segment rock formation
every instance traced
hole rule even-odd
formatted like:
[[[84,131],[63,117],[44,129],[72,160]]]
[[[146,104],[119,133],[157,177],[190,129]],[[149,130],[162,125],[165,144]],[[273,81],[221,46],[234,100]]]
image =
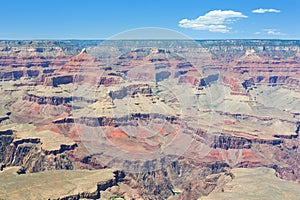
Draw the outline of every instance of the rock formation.
[[[233,185],[244,187],[244,179],[267,171],[266,180],[257,179],[248,181],[274,181],[275,186],[282,185],[291,189],[292,194],[288,196],[286,190],[280,190],[277,197],[292,198],[297,194],[297,185],[300,180],[299,138],[300,118],[299,106],[300,102],[299,88],[300,74],[300,42],[296,41],[226,40],[222,41],[197,41],[197,45],[183,42],[174,44],[170,41],[152,41],[150,45],[145,45],[146,41],[123,41],[99,45],[99,41],[0,41],[0,106],[0,179],[7,189],[1,193],[0,198],[11,199],[23,193],[13,194],[8,193],[14,190],[14,182],[21,181],[20,191],[32,177],[36,182],[41,176],[49,180],[49,184],[55,185],[55,181],[71,173],[75,184],[69,185],[62,180],[63,184],[53,188],[53,192],[45,192],[43,197],[54,199],[108,198],[143,199],[225,199],[230,197]],[[35,188],[25,191],[24,195],[34,198]],[[102,180],[102,172],[110,174],[108,179]],[[243,192],[251,197],[251,187]],[[79,179],[85,180],[86,187],[79,183]],[[69,193],[70,186],[78,189]],[[49,185],[41,185],[41,191]],[[95,180],[90,173],[100,178]],[[293,181],[290,186],[285,180]]]

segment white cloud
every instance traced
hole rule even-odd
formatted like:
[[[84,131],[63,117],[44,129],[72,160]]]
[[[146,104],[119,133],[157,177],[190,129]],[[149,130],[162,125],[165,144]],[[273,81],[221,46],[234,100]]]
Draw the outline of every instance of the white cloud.
[[[260,32],[255,32],[254,34],[258,35],[263,34],[271,35],[276,36],[280,36],[287,35],[283,33],[276,29],[264,29]]]
[[[268,9],[258,8],[260,9],[252,10],[252,13],[256,13],[260,14],[267,13],[279,13],[282,11],[275,9]]]
[[[269,35],[285,35],[279,31],[275,29],[264,29],[264,32]]]
[[[179,22],[179,26],[183,28],[190,28],[196,30],[207,30],[211,32],[216,32],[225,33],[229,32],[231,28],[227,26],[229,24],[234,22],[240,18],[246,18],[248,17],[239,12],[237,12],[230,10],[223,10],[225,11],[219,10],[214,10],[209,12],[204,15],[197,18],[198,19],[191,20],[187,19],[183,19]]]

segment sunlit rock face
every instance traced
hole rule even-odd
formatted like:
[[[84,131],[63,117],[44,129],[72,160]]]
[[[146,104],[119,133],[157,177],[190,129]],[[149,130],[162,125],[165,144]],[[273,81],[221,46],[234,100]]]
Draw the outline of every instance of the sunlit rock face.
[[[201,41],[190,43],[181,42],[170,45],[170,41],[153,42],[147,45],[147,40],[137,47],[127,42],[101,44],[101,41],[4,41],[0,42],[0,154],[0,169],[18,166],[21,173],[37,173],[50,170],[95,169],[112,168],[117,169],[115,182],[100,191],[105,199],[118,194],[127,198],[160,199],[195,199],[215,193],[212,197],[221,195],[222,187],[227,188],[226,184],[240,184],[235,181],[235,168],[251,168],[262,167],[273,168],[278,176],[283,179],[300,182],[299,140],[300,114],[300,43],[295,41],[225,40],[223,41]],[[109,51],[102,50],[110,45]]]

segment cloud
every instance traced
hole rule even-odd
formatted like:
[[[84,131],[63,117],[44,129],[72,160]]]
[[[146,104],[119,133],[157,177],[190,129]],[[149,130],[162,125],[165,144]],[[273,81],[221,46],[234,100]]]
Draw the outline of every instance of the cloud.
[[[187,19],[183,19],[179,22],[179,26],[183,28],[188,28],[196,30],[207,30],[211,32],[214,32],[227,33],[230,31],[231,27],[226,26],[232,23],[241,18],[246,18],[248,17],[239,12],[237,12],[230,10],[223,10],[225,11],[219,10],[214,10],[209,12],[204,15],[197,18],[198,19],[191,20]]]
[[[263,34],[271,35],[276,36],[280,36],[287,35],[283,33],[276,29],[264,29],[260,32],[255,32],[254,34],[258,35]]]
[[[285,35],[279,31],[275,29],[264,29],[264,32],[269,35]]]
[[[258,8],[260,9],[252,10],[252,13],[256,13],[260,14],[267,13],[279,13],[282,11],[275,9],[268,9]]]

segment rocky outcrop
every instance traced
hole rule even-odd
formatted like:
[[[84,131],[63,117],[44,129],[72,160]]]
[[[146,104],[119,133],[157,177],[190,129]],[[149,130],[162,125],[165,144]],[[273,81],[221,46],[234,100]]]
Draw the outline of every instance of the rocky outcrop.
[[[63,75],[65,76],[60,76],[52,77],[52,85],[53,87],[57,87],[58,85],[65,84],[73,83],[73,76],[71,75]]]
[[[153,92],[151,88],[148,84],[134,84],[127,87],[124,87],[120,89],[113,91],[110,92],[109,95],[112,99],[112,100],[117,99],[122,99],[126,97],[127,96],[133,96],[137,94],[142,94],[148,96],[152,96],[153,94]]]
[[[7,130],[3,131],[0,131],[0,145],[1,143],[0,148],[0,163],[4,163],[5,166],[6,161],[9,157],[9,154],[7,153],[7,149],[9,149],[9,146],[12,144],[13,140],[14,139],[12,130]]]
[[[76,148],[76,144],[70,146],[68,145],[61,145],[60,149],[51,151],[47,150],[43,150],[41,147],[41,141],[39,138],[15,139],[12,130],[0,131],[0,140],[1,144],[0,163],[4,164],[1,166],[22,166],[25,172],[36,172],[54,169],[73,169],[73,165],[69,158],[68,153]]]
[[[76,144],[69,145],[61,144],[59,149],[57,150],[45,150],[45,155],[56,155],[61,154],[68,151],[74,150],[78,145],[75,143]]]
[[[296,131],[297,135],[299,135],[300,127],[300,122],[297,122],[297,127],[295,133]]]
[[[131,113],[133,114],[122,116],[124,117],[116,118],[118,117],[113,118],[105,117],[92,117],[72,118],[68,118],[60,119],[53,121],[53,123],[58,124],[71,123],[75,123],[84,124],[88,126],[95,127],[101,126],[105,127],[130,126],[136,126],[137,124],[137,120],[145,121],[149,121],[152,119],[162,119],[174,124],[178,123],[178,119],[179,120],[177,116],[168,116],[156,113],[142,114],[144,113]]]
[[[217,185],[217,180],[221,177],[214,177],[216,178],[208,177],[212,174],[215,174],[225,172],[228,167],[227,163],[202,163],[194,162],[186,160],[173,161],[170,165],[164,166],[164,162],[156,162],[146,163],[144,164],[149,165],[149,169],[153,169],[158,168],[158,170],[153,171],[151,170],[147,172],[143,173],[126,173],[124,180],[130,187],[134,188],[138,188],[143,199],[163,199],[167,198],[171,196],[177,197],[180,199],[184,199],[188,198],[193,199],[209,194]],[[150,166],[154,164],[157,166]],[[214,178],[215,182],[212,183]]]
[[[215,136],[213,142],[212,147],[215,148],[219,148],[228,150],[229,149],[249,149],[251,148],[253,144],[263,144],[278,145],[284,142],[282,141],[284,140],[276,139],[271,140],[255,138],[256,139],[250,139],[239,137],[233,136],[229,136],[221,135],[219,136]]]
[[[66,104],[72,101],[72,97],[68,97],[50,96],[39,96],[32,94],[28,94],[24,96],[23,96],[22,100],[30,101],[31,102],[35,102],[39,104],[47,104],[57,106],[59,105]]]
[[[93,192],[84,192],[74,195],[67,196],[56,199],[57,200],[71,200],[88,199],[99,199],[101,196],[101,191],[103,191],[116,185],[116,184],[115,180],[109,180],[107,181],[102,183],[98,183],[97,186],[97,190]]]
[[[4,121],[9,119],[9,116],[2,116],[4,117],[0,117],[0,123]]]
[[[208,77],[200,79],[199,87],[203,86],[207,86],[211,84],[213,82],[217,81],[219,78],[219,74],[212,74],[214,75],[209,75]]]
[[[170,72],[166,71],[162,71],[158,73],[157,72],[155,76],[156,82],[159,82],[169,78],[171,74]]]
[[[74,195],[63,197],[56,199],[57,200],[71,200],[88,199],[97,199],[101,198],[101,192],[113,187],[113,186],[117,186],[119,182],[122,182],[125,176],[125,174],[121,171],[115,171],[114,173],[114,177],[115,178],[104,181],[98,183],[97,186],[97,190],[93,192],[85,192]]]

